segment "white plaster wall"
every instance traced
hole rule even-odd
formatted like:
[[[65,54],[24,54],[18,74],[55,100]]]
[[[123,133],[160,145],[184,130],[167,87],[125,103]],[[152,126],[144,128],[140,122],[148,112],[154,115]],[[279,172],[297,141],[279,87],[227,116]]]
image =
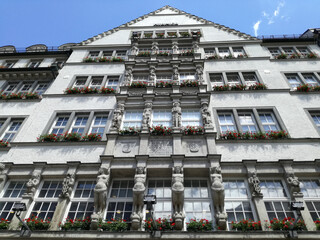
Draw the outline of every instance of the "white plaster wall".
[[[116,45],[123,44],[130,44],[130,36],[131,30],[129,29],[123,29],[114,33],[93,42],[87,45],[94,45],[113,44],[118,44]]]

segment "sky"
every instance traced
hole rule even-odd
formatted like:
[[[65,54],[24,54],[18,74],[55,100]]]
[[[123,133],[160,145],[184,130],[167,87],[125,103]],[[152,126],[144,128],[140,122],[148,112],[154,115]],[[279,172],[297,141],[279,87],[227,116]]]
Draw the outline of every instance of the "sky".
[[[267,35],[296,34],[301,34],[309,28],[320,28],[320,0],[75,0],[0,0],[0,46],[13,45],[17,47],[26,47],[35,44],[45,44],[49,46],[58,46],[65,43],[77,43],[113,28],[167,5],[171,6],[200,17],[254,36]]]

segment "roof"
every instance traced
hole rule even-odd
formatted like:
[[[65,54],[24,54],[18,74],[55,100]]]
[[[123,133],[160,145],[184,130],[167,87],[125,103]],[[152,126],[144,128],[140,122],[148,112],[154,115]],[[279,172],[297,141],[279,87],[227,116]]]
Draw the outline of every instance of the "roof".
[[[157,14],[165,10],[170,10],[175,12],[178,14],[184,15],[187,17],[192,18],[205,24],[212,25],[217,28],[244,38],[252,40],[258,39],[250,35],[236,30],[225,26],[220,24],[215,23],[211,21],[207,20],[191,14],[180,10],[176,8],[167,5],[148,14],[139,17],[133,20],[114,28],[110,30],[104,32],[86,40],[80,42],[80,45],[85,45],[107,36],[116,32],[122,29],[130,26],[149,17]]]

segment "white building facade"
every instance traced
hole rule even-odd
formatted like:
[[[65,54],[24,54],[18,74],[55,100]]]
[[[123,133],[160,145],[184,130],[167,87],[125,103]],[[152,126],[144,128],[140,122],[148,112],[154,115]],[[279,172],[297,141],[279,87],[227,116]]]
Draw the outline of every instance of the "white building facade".
[[[275,39],[259,39],[168,6],[155,11],[78,44],[71,44],[58,55],[35,54],[30,51],[26,54],[0,52],[0,87],[3,96],[0,102],[0,137],[3,141],[0,151],[1,173],[0,192],[0,217],[11,220],[10,231],[0,231],[0,239],[14,239],[19,237],[19,221],[11,212],[15,202],[24,202],[28,208],[21,216],[26,219],[32,215],[52,219],[49,232],[32,232],[33,239],[57,239],[62,236],[68,239],[137,238],[150,238],[155,237],[144,229],[144,222],[149,216],[143,201],[143,195],[156,194],[155,217],[173,219],[175,231],[164,231],[160,237],[168,239],[181,238],[243,239],[246,235],[254,239],[284,239],[288,231],[271,231],[266,223],[275,218],[298,217],[290,207],[290,202],[303,202],[304,208],[300,214],[307,227],[298,233],[299,239],[318,239],[315,222],[320,216],[320,48],[314,34],[299,38]],[[91,231],[61,232],[58,224],[68,218],[91,218]],[[99,221],[122,218],[130,223],[130,230],[122,233],[97,232]],[[195,234],[186,231],[190,220],[204,218],[212,222],[213,231]],[[261,221],[262,231],[240,232],[231,229],[232,222],[244,220]],[[9,97],[19,94],[39,93],[40,99]],[[56,73],[50,70],[51,64],[65,62]]]

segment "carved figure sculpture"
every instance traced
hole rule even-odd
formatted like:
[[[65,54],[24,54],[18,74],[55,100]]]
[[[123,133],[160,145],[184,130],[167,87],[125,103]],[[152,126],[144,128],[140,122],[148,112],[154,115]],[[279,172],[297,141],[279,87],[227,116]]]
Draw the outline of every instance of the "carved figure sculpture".
[[[40,182],[40,172],[36,171],[32,173],[32,175],[28,182],[26,184],[26,188],[27,186],[26,192],[22,195],[25,197],[33,197],[35,193]]]
[[[64,178],[63,182],[62,193],[58,196],[61,198],[70,198],[73,188],[73,187],[75,183],[75,176],[74,172],[73,174],[68,173],[66,177]]]
[[[155,74],[156,68],[154,66],[150,66],[149,73],[149,83],[152,85],[154,85],[156,78],[156,72]]]
[[[154,55],[159,53],[159,49],[158,44],[157,42],[153,42],[152,44],[151,51],[152,49],[151,54],[153,54]]]
[[[199,42],[197,41],[193,41],[192,44],[193,51],[196,52],[199,50]]]
[[[106,207],[107,194],[107,190],[109,182],[110,176],[110,172],[108,168],[102,167],[99,170],[97,178],[97,183],[94,189],[94,214],[101,216],[104,211]]]
[[[151,125],[152,108],[152,103],[146,103],[145,106],[144,113],[143,111],[143,116],[142,127],[145,128],[149,128]]]
[[[132,71],[133,71],[132,67],[127,67],[126,71],[125,72],[125,83],[124,81],[125,86],[129,86],[133,77],[133,75]]]
[[[138,45],[139,44],[135,42],[135,43],[132,44],[131,53],[131,55],[137,55],[139,51]]]
[[[176,42],[172,42],[172,50],[173,54],[178,54],[179,52],[178,42],[174,41]]]
[[[174,101],[172,110],[173,122],[173,127],[177,127],[177,128],[181,127],[182,123],[181,125],[181,113],[182,115],[181,110],[180,104],[179,102],[175,102]]]
[[[145,188],[146,178],[146,169],[143,167],[137,167],[136,172],[134,179],[133,196],[133,209],[131,217],[132,223],[132,229],[135,230],[139,230],[143,217],[143,210],[144,204],[143,200],[146,187]]]
[[[179,75],[178,65],[173,65],[173,79],[178,85]]]
[[[257,173],[255,171],[251,171],[250,170],[249,175],[248,181],[250,186],[251,192],[253,197],[258,196],[262,196],[263,194],[261,192],[260,181],[258,177],[257,178]]]
[[[175,220],[176,225],[175,228],[180,231],[183,227],[183,223],[185,216],[183,212],[184,198],[184,184],[183,186],[184,179],[183,172],[183,168],[179,166],[175,166],[173,169],[172,182],[172,201],[174,210],[174,214],[173,217]]]
[[[202,118],[204,126],[211,126],[212,124],[211,114],[208,109],[208,104],[207,102],[203,102],[202,105],[201,110]]]
[[[299,182],[298,177],[296,177],[293,171],[290,171],[286,173],[286,179],[290,189],[290,191],[293,196],[298,194],[301,193],[300,184],[300,180]]]
[[[224,210],[224,199],[225,195],[223,183],[220,166],[218,167],[214,167],[210,169],[211,173],[210,175],[211,179],[212,186],[211,187],[213,194],[213,202],[215,214],[216,221],[218,226],[222,229],[226,229],[227,214]]]
[[[196,67],[196,71],[197,77],[199,83],[203,83],[204,82],[203,73],[203,67],[201,65],[197,65]]]
[[[114,111],[114,113],[112,121],[112,128],[119,129],[121,125],[123,115],[124,111],[124,104],[120,103],[119,104],[118,102],[117,107]]]

